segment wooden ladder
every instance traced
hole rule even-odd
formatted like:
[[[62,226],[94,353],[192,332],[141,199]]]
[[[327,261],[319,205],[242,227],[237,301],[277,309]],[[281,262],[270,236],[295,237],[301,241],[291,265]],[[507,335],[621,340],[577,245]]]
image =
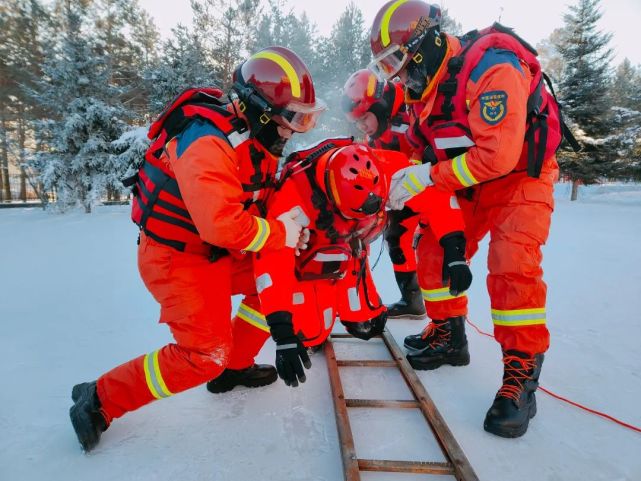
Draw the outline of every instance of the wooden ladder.
[[[478,481],[478,478],[462,450],[412,367],[388,330],[386,328],[381,337],[393,360],[337,360],[333,343],[337,339],[355,339],[349,334],[332,334],[325,344],[324,350],[327,361],[332,392],[345,476],[345,481],[361,481],[360,471],[411,473],[454,476],[458,481]],[[358,458],[355,450],[354,441],[349,419],[349,408],[389,408],[420,409],[443,453],[447,462],[417,461],[401,461]],[[363,367],[398,368],[415,400],[345,399],[340,373],[340,367]]]

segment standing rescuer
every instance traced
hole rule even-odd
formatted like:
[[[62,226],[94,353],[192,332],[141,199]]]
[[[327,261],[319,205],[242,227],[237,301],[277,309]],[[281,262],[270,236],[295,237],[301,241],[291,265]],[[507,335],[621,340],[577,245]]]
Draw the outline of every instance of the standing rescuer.
[[[180,95],[150,128],[149,135],[153,142],[137,175],[128,181],[134,188],[132,219],[141,228],[138,252],[138,267],[145,285],[161,306],[160,321],[169,325],[175,342],[125,363],[100,376],[96,381],[73,386],[70,415],[73,427],[84,450],[92,449],[113,420],[154,400],[164,398],[198,385],[218,376],[229,366],[233,342],[231,311],[231,294],[245,294],[244,304],[256,310],[260,308],[254,282],[250,253],[297,247],[301,241],[301,225],[294,220],[297,212],[287,212],[277,218],[266,216],[265,203],[274,186],[278,160],[287,141],[294,132],[305,132],[313,127],[323,106],[317,101],[311,76],[306,66],[294,52],[281,47],[269,47],[255,54],[236,69],[234,76],[232,103],[224,104],[218,99],[223,93],[215,89],[190,89]],[[265,365],[264,370],[275,372],[273,367]]]
[[[490,296],[495,336],[502,348],[504,368],[503,382],[485,419],[484,429],[502,437],[516,437],[525,433],[530,419],[537,412],[535,395],[544,354],[550,344],[546,323],[546,286],[542,278],[540,246],[547,240],[553,206],[553,184],[559,174],[555,153],[563,137],[558,106],[554,98],[545,88],[536,52],[510,30],[498,24],[457,38],[440,32],[440,9],[418,0],[394,0],[386,3],[375,17],[371,33],[371,43],[374,59],[372,67],[383,79],[399,76],[404,85],[412,119],[410,134],[414,143],[423,147],[423,165],[408,167],[392,179],[389,206],[397,209],[428,184],[447,190],[455,190],[465,219],[468,259],[477,251],[479,241],[489,232],[490,236],[487,285]],[[418,249],[421,260],[425,259],[427,286],[427,314],[433,320],[423,334],[406,338],[409,362],[417,369],[434,369],[443,364],[466,364],[469,357],[464,329],[468,301],[465,296],[445,295],[440,288],[442,255],[433,236],[424,235]],[[462,239],[458,251],[466,247]]]
[[[406,134],[409,126],[409,116],[406,110],[402,85],[379,79],[370,69],[363,69],[352,74],[347,80],[343,89],[342,107],[348,120],[355,123],[358,129],[365,133],[367,142],[371,147],[402,152],[410,158],[415,150],[409,142]],[[401,294],[401,299],[395,303],[388,306],[388,319],[400,318],[423,319],[425,315],[425,309],[416,273],[416,258],[413,242],[419,219],[416,212],[405,206],[402,210],[389,212],[389,224],[385,232],[385,236],[394,270],[395,277]]]

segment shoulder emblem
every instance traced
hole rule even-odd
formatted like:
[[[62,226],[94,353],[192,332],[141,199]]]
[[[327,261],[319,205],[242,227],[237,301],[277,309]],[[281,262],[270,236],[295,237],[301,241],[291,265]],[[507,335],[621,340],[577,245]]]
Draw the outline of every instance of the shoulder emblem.
[[[480,102],[480,112],[481,116],[486,123],[490,125],[496,125],[504,118],[507,112],[507,93],[504,91],[492,91],[483,93],[479,98]]]

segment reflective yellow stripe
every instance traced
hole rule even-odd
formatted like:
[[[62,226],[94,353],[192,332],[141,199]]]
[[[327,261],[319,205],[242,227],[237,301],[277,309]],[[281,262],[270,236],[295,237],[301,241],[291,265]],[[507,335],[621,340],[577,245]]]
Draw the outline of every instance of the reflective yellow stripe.
[[[422,293],[423,299],[428,302],[439,302],[447,300],[454,299],[462,297],[466,297],[466,292],[459,293],[457,296],[452,296],[449,291],[449,287],[445,287],[443,288],[427,290],[429,289],[421,289]]]
[[[452,159],[452,165],[453,171],[458,180],[464,187],[468,187],[472,185],[479,183],[472,174],[467,165],[466,160],[466,155],[465,153]]]
[[[418,192],[422,192],[425,188],[418,178],[416,176],[414,173],[410,173],[408,177]]]
[[[494,325],[513,327],[516,326],[541,325],[546,324],[546,308],[532,308],[530,309],[506,310],[491,309],[491,312]]]
[[[414,196],[418,194],[413,188],[406,180],[404,183],[403,181],[403,186],[408,192]]]
[[[257,59],[263,58],[264,59],[268,59],[278,64],[282,68],[289,80],[292,94],[295,98],[299,98],[301,95],[301,88],[299,79],[291,63],[282,56],[274,52],[266,51],[255,53],[252,58]]]
[[[408,0],[398,0],[389,7],[383,16],[381,23],[381,41],[383,47],[387,47],[391,42],[389,34],[389,26],[391,18],[396,9]]]
[[[158,356],[158,351],[154,351],[153,353],[145,355],[143,362],[145,377],[148,387],[153,396],[157,399],[168,397],[174,394],[167,388],[167,387],[162,376],[159,365]]]
[[[257,223],[257,232],[255,236],[248,246],[242,250],[256,252],[263,248],[270,234],[270,228],[269,224],[267,220],[259,217],[254,217]]]
[[[259,312],[255,310],[243,303],[241,303],[238,310],[237,315],[238,317],[253,326],[259,329],[264,331],[269,332],[269,327],[264,316]]]

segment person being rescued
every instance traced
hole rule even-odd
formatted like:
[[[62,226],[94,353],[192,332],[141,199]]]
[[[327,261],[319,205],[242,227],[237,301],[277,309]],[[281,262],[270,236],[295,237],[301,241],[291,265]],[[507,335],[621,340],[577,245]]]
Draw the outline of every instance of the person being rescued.
[[[399,151],[411,158],[414,154],[416,146],[411,144],[407,134],[410,120],[404,100],[403,86],[396,82],[379,79],[370,69],[362,69],[353,73],[347,80],[343,89],[341,105],[347,119],[355,125],[365,136],[364,142],[374,148]],[[401,210],[388,212],[389,224],[385,232],[385,238],[396,281],[401,294],[401,299],[388,306],[388,318],[424,319],[426,315],[425,308],[417,276],[417,261],[413,244],[418,225],[418,214],[407,207]]]
[[[411,164],[402,152],[373,149],[347,138],[326,140],[306,150],[293,153],[289,156],[280,176],[280,186],[268,202],[269,216],[277,216],[284,212],[299,211],[296,220],[308,228],[306,249],[286,248],[261,252],[254,255],[254,275],[262,312],[241,304],[234,322],[234,347],[226,371],[206,385],[211,393],[227,392],[238,385],[251,386],[266,385],[276,380],[276,374],[270,366],[256,366],[254,359],[270,335],[276,343],[276,371],[286,384],[293,387],[306,380],[305,369],[312,366],[306,349],[321,345],[330,334],[338,317],[349,334],[367,340],[382,333],[387,319],[387,308],[382,303],[373,281],[367,257],[368,247],[383,231],[387,222],[387,214],[384,209],[388,196],[390,178],[395,172]],[[463,221],[460,211],[451,205],[451,194],[428,187],[413,202],[431,206],[422,212],[421,221],[430,224],[440,237],[463,231]],[[464,263],[446,267],[450,288],[457,292],[466,290],[472,281],[468,265]]]

